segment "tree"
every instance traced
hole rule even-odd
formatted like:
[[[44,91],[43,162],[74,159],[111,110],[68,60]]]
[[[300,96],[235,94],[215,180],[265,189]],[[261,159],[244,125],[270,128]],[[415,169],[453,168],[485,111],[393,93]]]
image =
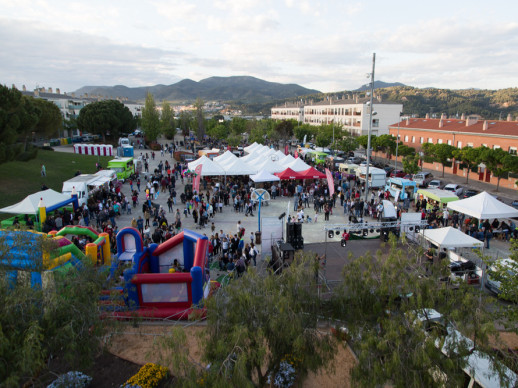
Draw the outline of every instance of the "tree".
[[[390,135],[386,134],[373,138],[375,139],[371,139],[372,148],[382,151],[386,153],[388,159],[390,159],[390,155],[395,152],[396,146],[396,142],[394,138]]]
[[[497,335],[484,293],[462,282],[457,289],[439,279],[450,276],[447,260],[442,260],[430,265],[421,264],[423,249],[405,245],[399,248],[395,237],[391,236],[389,253],[377,252],[375,256],[368,254],[348,262],[343,269],[343,283],[336,291],[332,310],[347,329],[347,335],[358,358],[358,363],[351,373],[356,385],[374,387],[388,385],[396,387],[444,386],[444,382],[436,376],[447,376],[448,386],[457,386],[465,380],[462,369],[467,363],[467,356],[476,351],[482,351],[492,359],[497,359],[488,341],[488,336]],[[459,336],[451,336],[445,344],[445,334],[454,327],[473,342],[467,341]],[[429,319],[430,307],[436,310],[442,315],[441,323],[435,323]],[[448,356],[444,356],[437,346],[444,346]]]
[[[349,135],[338,141],[337,144],[336,148],[347,153],[348,152],[356,150],[358,148],[359,144],[356,138],[350,135]]]
[[[39,119],[39,113],[35,106],[34,99],[22,96],[21,92],[14,88],[9,88],[0,84],[0,163],[7,161],[12,160],[23,151],[23,142],[26,142]]]
[[[415,174],[420,171],[419,170],[419,165],[420,157],[417,153],[412,155],[408,155],[404,157],[403,157],[402,161],[403,167],[403,171],[408,174]]]
[[[204,361],[210,364],[210,368],[201,371],[207,386],[266,386],[269,376],[275,376],[282,367],[283,360],[293,362],[298,376],[303,379],[308,371],[315,371],[329,362],[334,356],[336,349],[336,342],[332,336],[321,333],[317,327],[322,304],[318,296],[315,274],[315,264],[313,256],[300,254],[289,268],[284,269],[280,274],[260,274],[251,269],[241,277],[220,290],[207,301],[207,329],[202,341],[204,357]],[[187,363],[183,363],[172,372],[180,378],[180,383],[190,380],[192,386],[194,374]],[[170,357],[176,357],[176,353],[181,350],[175,347]]]
[[[500,181],[502,177],[507,177],[509,172],[518,170],[518,157],[511,155],[505,151],[500,148],[494,149],[485,148],[481,152],[480,156],[480,160],[483,161],[492,173],[493,175],[497,177],[497,184],[496,191],[498,191]]]
[[[316,132],[316,128],[308,124],[298,124],[294,129],[294,137],[301,142],[303,141],[306,136],[307,141],[309,141],[315,136]]]
[[[35,126],[34,130],[38,135],[42,137],[58,136],[59,130],[62,126],[63,120],[60,110],[57,105],[49,101],[41,99],[34,99],[35,108],[38,113],[38,121]]]
[[[230,131],[231,133],[236,135],[240,135],[246,132],[247,128],[247,120],[241,117],[233,117],[231,121],[230,122]]]
[[[179,115],[179,126],[181,129],[184,136],[185,136],[189,135],[189,130],[193,129],[193,125],[194,119],[192,114],[190,111],[182,110]]]
[[[11,269],[17,268],[18,258],[13,252],[24,252],[28,255],[23,259],[33,263],[29,268],[38,274],[44,270],[42,258],[45,251],[56,246],[41,235],[18,233],[8,235],[4,232],[0,237],[0,320],[0,380],[3,386],[21,386],[29,380],[32,386],[39,377],[44,377],[49,367],[50,360],[57,357],[70,368],[89,364],[100,349],[101,340],[111,322],[101,319],[99,312],[99,296],[102,285],[106,280],[105,274],[86,261],[80,263],[78,267],[63,268],[63,271],[45,272],[43,287],[32,287],[20,275],[14,282]],[[18,268],[20,273],[25,271]]]
[[[174,113],[169,103],[165,99],[162,103],[162,110],[160,118],[160,130],[166,137],[166,138],[170,140],[174,138],[174,134],[176,133],[174,117]]]
[[[367,149],[368,143],[368,135],[363,135],[359,136],[355,139],[357,140],[359,145],[363,147],[365,149]],[[373,143],[375,141],[376,137],[375,135],[371,135],[371,147]]]
[[[331,144],[332,140],[332,136],[330,139],[329,135],[324,132],[321,132],[316,136],[315,141],[316,146],[321,147],[327,147]]]
[[[399,144],[398,149],[398,154],[403,157],[406,156],[414,155],[416,152],[415,148],[407,146],[408,145],[403,144]]]
[[[242,136],[237,134],[230,134],[232,135],[228,135],[227,140],[228,144],[234,147],[238,147],[242,140]]]
[[[104,100],[89,104],[82,108],[77,119],[77,124],[79,129],[84,132],[101,135],[104,141],[106,141],[106,135],[116,139],[122,134],[134,130],[136,126],[136,122],[130,110],[119,101],[115,100]]]
[[[221,140],[225,139],[229,135],[229,131],[226,125],[224,124],[218,124],[209,131],[208,134],[213,137]]]
[[[469,179],[469,174],[473,166],[478,165],[480,162],[481,151],[486,147],[481,147],[475,148],[467,146],[461,149],[457,149],[452,152],[453,157],[457,160],[467,165],[468,169],[466,176],[466,185]]]
[[[159,113],[156,108],[156,104],[153,96],[149,91],[146,96],[144,108],[142,110],[142,127],[145,135],[148,140],[154,143],[161,134],[161,129],[160,122]]]
[[[442,164],[442,177],[444,177],[445,164],[453,158],[453,151],[457,149],[457,148],[451,145],[445,144],[436,144],[433,149],[434,155],[434,160]]]
[[[196,133],[197,133],[197,137],[199,140],[203,139],[203,138],[205,134],[204,111],[203,113],[204,102],[201,98],[197,98],[194,105],[196,113],[197,128]]]
[[[293,129],[294,127],[293,120],[283,120],[275,124],[274,130],[278,136],[278,138],[284,141],[285,142],[293,136]]]

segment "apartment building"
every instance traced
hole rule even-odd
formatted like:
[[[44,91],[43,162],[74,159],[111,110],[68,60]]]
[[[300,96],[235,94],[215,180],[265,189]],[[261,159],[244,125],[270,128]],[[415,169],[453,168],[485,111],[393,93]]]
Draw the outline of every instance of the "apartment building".
[[[301,124],[304,120],[304,106],[301,101],[296,103],[285,103],[284,105],[278,106],[271,108],[271,118],[275,120],[288,120],[292,119],[297,121]]]
[[[340,98],[329,98],[323,101],[316,102],[310,101],[304,104],[300,103],[290,105],[278,106],[271,109],[272,115],[272,119],[280,120],[285,119],[294,119],[300,122],[316,126],[324,124],[334,124],[342,128],[343,131],[356,136],[367,135],[369,127],[370,107],[370,102],[368,98],[358,99],[360,98],[347,99],[344,97]],[[398,120],[403,108],[402,104],[398,103],[384,103],[379,99],[375,99],[373,104],[372,135],[381,135],[389,133],[389,125]]]
[[[460,148],[467,146],[476,148],[481,146],[485,146],[493,149],[500,148],[514,155],[517,155],[518,143],[518,121],[513,121],[509,114],[506,121],[492,120],[481,120],[479,116],[467,116],[462,115],[460,119],[454,118],[447,118],[444,114],[438,119],[430,119],[428,116],[424,118],[409,118],[391,125],[389,130],[391,135],[395,137],[399,136],[400,141],[406,145],[415,148],[416,150],[421,149],[424,143],[443,144],[448,144]]]

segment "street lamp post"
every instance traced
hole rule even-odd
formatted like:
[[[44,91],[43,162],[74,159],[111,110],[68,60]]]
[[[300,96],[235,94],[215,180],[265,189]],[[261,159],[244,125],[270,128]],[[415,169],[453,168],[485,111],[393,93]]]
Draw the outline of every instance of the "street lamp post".
[[[373,114],[373,102],[374,86],[375,64],[375,58],[376,54],[373,52],[372,67],[372,71],[370,75],[371,77],[371,83],[370,106],[370,111],[369,118],[368,133],[367,156],[366,176],[365,193],[365,203],[369,202],[368,201],[369,181],[369,167],[370,163],[371,141],[372,122]]]
[[[404,116],[400,116],[398,120],[397,136],[396,141],[396,147],[395,164],[395,170],[397,170],[397,166],[398,152],[399,141],[399,137],[400,121],[405,118]]]

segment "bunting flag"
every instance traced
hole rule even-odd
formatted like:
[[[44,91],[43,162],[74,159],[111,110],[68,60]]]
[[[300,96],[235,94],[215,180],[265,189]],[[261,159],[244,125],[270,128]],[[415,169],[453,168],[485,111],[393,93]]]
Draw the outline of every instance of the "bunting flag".
[[[199,193],[200,181],[201,178],[202,164],[199,164],[195,169],[195,176],[193,186],[193,190]]]
[[[329,191],[330,196],[333,196],[334,192],[334,182],[332,174],[329,169],[326,168],[325,171],[326,172],[327,180]]]

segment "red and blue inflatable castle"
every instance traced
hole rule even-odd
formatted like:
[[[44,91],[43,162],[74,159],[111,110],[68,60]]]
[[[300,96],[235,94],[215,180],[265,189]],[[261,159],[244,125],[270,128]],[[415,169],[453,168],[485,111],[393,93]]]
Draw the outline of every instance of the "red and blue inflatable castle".
[[[185,230],[161,244],[153,244],[145,248],[140,233],[134,228],[129,227],[121,230],[117,235],[118,262],[132,261],[133,265],[124,271],[124,298],[129,311],[116,311],[115,315],[121,317],[137,316],[150,318],[187,319],[192,310],[201,305],[204,296],[208,295],[210,280],[208,266],[208,241],[207,237],[189,230]],[[176,259],[181,269],[170,273]]]

